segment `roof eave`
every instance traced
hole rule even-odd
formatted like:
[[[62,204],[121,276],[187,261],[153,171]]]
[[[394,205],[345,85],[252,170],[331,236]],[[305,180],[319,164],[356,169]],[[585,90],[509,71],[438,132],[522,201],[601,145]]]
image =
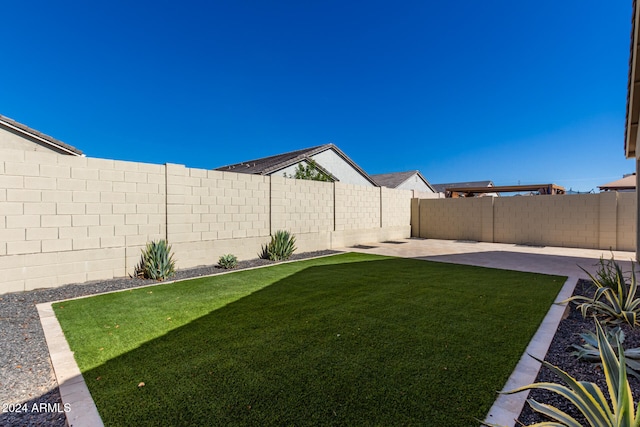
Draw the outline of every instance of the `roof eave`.
[[[629,65],[627,98],[625,130],[625,154],[627,158],[633,158],[637,157],[636,151],[638,128],[638,123],[640,115],[640,84],[640,76],[638,76],[638,70],[640,67],[640,60],[638,56],[638,47],[639,39],[638,35],[640,20],[640,11],[637,7],[636,0],[633,0],[632,7],[632,12],[631,35]]]
[[[23,125],[7,117],[0,115],[0,123],[5,127],[9,129],[13,132],[16,132],[34,140],[56,151],[62,152],[64,154],[83,157],[85,156],[82,151],[78,149],[46,135],[40,133],[25,125]]]

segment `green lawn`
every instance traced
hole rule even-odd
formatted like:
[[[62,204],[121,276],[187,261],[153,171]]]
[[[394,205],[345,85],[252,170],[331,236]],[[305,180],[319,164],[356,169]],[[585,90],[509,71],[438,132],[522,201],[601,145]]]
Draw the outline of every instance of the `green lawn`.
[[[397,425],[470,426],[486,414],[564,282],[564,278],[475,267],[351,253],[92,297],[54,304],[54,309],[106,426],[281,425]]]

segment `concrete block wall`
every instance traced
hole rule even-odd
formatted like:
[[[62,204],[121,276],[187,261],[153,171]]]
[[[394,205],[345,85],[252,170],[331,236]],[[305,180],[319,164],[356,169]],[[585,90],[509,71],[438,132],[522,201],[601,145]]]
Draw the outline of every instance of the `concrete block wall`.
[[[131,275],[147,242],[166,238],[172,246],[178,268],[215,264],[221,254],[233,253],[240,259],[255,258],[275,230],[284,229],[296,234],[298,251],[318,250],[410,236],[410,192],[336,183],[314,182],[189,168],[175,164],[159,165],[60,155],[42,152],[0,149],[0,293],[27,290]]]
[[[55,286],[62,284],[125,276],[137,262],[136,252],[148,241],[165,236],[165,179],[163,166],[79,157],[73,157],[34,151],[2,150],[0,154],[0,244],[0,291],[5,292]]]
[[[617,194],[617,227],[616,229],[617,247],[626,249],[623,250],[636,251],[637,221],[636,192],[621,192]]]
[[[473,240],[490,242],[550,246],[608,249],[635,251],[636,239],[636,202],[635,193],[609,193],[576,195],[480,198],[427,200],[422,199],[412,202],[412,235],[428,238],[459,240]]]
[[[384,187],[381,187],[382,219],[382,227],[403,227],[411,223],[411,210],[412,190],[395,190]]]
[[[563,195],[559,196],[523,197],[502,197],[494,199],[494,241],[502,243],[515,243],[520,244],[591,248],[597,248],[599,244],[599,219],[601,215],[599,211],[599,200],[606,201],[598,196],[588,195]]]
[[[361,229],[381,228],[381,188],[361,186],[337,182],[335,185],[335,229],[339,231]]]
[[[466,240],[474,240],[478,241],[482,240],[483,210],[483,198],[467,199],[419,199],[419,236],[437,239]]]
[[[167,164],[167,237],[172,246],[178,265],[183,268],[216,263],[220,255],[232,252],[241,259],[254,258],[259,250],[252,248],[264,241],[260,237],[269,236],[270,231],[269,224],[269,177],[189,168],[182,165]],[[248,239],[252,244],[233,245],[235,239]]]
[[[271,230],[288,230],[296,234],[327,232],[334,230],[334,187],[332,183],[324,182],[292,179],[276,176],[271,176]]]

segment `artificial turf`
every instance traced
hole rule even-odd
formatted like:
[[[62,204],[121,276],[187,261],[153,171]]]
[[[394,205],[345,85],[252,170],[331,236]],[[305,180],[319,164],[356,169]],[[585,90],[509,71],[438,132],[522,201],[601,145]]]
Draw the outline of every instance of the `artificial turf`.
[[[106,426],[281,425],[406,425],[459,426],[474,425],[485,416],[563,284],[563,277],[351,253],[86,298],[54,304],[54,309]]]

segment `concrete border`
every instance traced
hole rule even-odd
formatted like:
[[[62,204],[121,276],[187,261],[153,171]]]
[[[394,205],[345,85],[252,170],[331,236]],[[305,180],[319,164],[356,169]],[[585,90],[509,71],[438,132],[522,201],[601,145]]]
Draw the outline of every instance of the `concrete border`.
[[[567,304],[556,304],[571,297],[578,282],[578,277],[569,277],[566,281],[525,351],[502,390],[504,392],[533,383],[536,378],[541,367],[541,363],[536,360],[531,356],[544,360],[559,324],[567,309]],[[519,416],[525,405],[529,391],[510,395],[500,394],[489,411],[485,419],[485,423],[507,427],[514,427]]]
[[[75,427],[81,426],[104,427],[103,423],[85,382],[68,344],[58,321],[52,308],[52,302],[36,305],[49,351],[51,361],[56,377],[68,424]]]

